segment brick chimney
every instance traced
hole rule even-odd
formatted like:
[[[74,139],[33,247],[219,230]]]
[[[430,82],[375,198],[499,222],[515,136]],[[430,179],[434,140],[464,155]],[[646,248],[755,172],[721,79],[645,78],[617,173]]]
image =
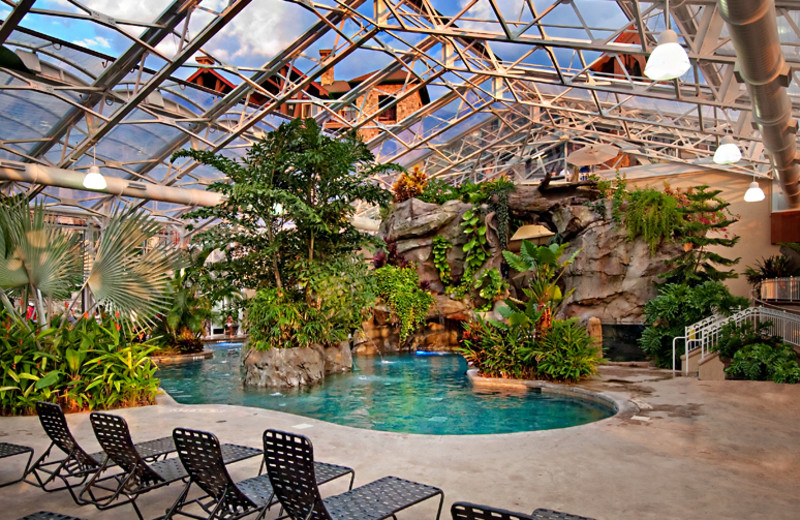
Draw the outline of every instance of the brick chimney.
[[[326,86],[332,84],[334,81],[334,69],[335,68],[331,67],[322,74],[320,78],[320,86]],[[319,49],[320,61],[321,64],[329,58],[332,53],[332,49]]]

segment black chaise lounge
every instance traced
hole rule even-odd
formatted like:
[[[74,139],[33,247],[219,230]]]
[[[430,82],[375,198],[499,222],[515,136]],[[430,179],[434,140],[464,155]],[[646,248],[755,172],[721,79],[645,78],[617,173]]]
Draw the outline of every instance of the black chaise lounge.
[[[49,446],[33,465],[28,473],[35,479],[26,478],[26,482],[49,492],[67,489],[75,502],[81,504],[77,494],[87,479],[98,471],[107,460],[105,453],[88,454],[77,442],[70,431],[63,411],[58,404],[40,401],[36,405],[36,410],[43,429],[51,441]],[[164,437],[135,445],[137,450],[146,461],[155,460],[175,450],[172,437]]]
[[[264,434],[264,453],[268,474],[275,493],[288,518],[295,520],[378,520],[390,517],[395,518],[396,513],[420,502],[438,495],[440,499],[436,518],[439,519],[443,502],[443,492],[438,488],[394,477],[388,476],[338,495],[322,499],[317,486],[311,441],[304,436],[268,429]]]
[[[188,474],[178,458],[165,459],[148,464],[132,443],[128,426],[122,417],[110,414],[92,412],[89,418],[98,441],[109,458],[88,482],[79,495],[79,499],[86,503],[91,503],[99,509],[104,510],[130,503],[140,520],[143,518],[136,501],[139,496],[151,490],[165,486],[177,481],[188,481]],[[226,444],[221,447],[222,458],[226,464],[261,455],[262,450],[231,444]],[[119,466],[122,472],[108,476],[104,476],[104,471],[112,462]]]
[[[272,486],[267,473],[238,482],[233,481],[224,464],[220,445],[216,436],[211,433],[181,428],[176,428],[173,434],[179,457],[190,478],[189,482],[181,495],[164,518],[170,518],[175,514],[201,519],[218,519],[233,520],[257,513],[257,519],[262,519],[270,505],[276,503]],[[318,462],[314,464],[317,485],[351,474],[350,483],[351,490],[355,473],[351,468]],[[198,485],[207,495],[188,502],[184,502],[190,484]],[[207,515],[201,516],[186,512],[186,507],[192,504],[198,504]]]
[[[22,481],[29,469],[33,454],[33,449],[29,447],[5,442],[0,442],[0,459],[27,454],[28,456],[25,467],[19,478],[2,483],[0,483],[0,487],[3,487]]]
[[[530,515],[487,506],[474,504],[465,502],[455,502],[451,508],[452,520],[594,520],[589,518],[547,509],[537,509]]]
[[[18,519],[19,520],[84,520],[82,519],[66,515],[44,511],[40,511],[26,516]]]

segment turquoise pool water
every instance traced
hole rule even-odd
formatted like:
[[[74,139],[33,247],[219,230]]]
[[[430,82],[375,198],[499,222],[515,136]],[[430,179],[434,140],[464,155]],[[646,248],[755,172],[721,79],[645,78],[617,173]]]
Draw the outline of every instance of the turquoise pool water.
[[[216,345],[213,359],[163,367],[159,371],[162,387],[178,402],[188,404],[214,403],[240,405],[272,409],[353,427],[385,431],[427,434],[489,434],[561,428],[583,424],[605,418],[615,413],[610,407],[591,401],[553,393],[534,391],[487,391],[474,389],[466,375],[467,363],[458,355],[408,355],[355,358],[353,373],[330,376],[320,385],[300,390],[272,390],[244,388],[241,382],[239,344]]]

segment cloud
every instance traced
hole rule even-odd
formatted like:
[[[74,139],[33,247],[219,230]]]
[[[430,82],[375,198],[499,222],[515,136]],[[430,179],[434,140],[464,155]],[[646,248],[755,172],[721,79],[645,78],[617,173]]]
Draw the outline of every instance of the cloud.
[[[107,49],[110,48],[110,42],[105,38],[98,36],[93,37],[95,38],[85,38],[81,40],[73,40],[72,43],[85,47],[90,48],[98,48],[98,47]]]
[[[263,62],[265,57],[274,56],[288,46],[316,20],[316,16],[298,5],[282,0],[261,0],[251,3],[240,13],[214,38],[204,47],[213,55],[223,60],[233,60],[238,65],[252,65],[251,61]],[[84,4],[90,9],[119,20],[150,23],[171,4],[171,0],[141,0],[131,1],[109,0],[85,0]],[[210,11],[222,12],[229,4],[229,0],[202,0],[199,6],[203,9],[194,9],[189,19],[189,36],[195,36],[214,18]],[[178,43],[176,38],[167,36],[158,46],[158,50],[168,56],[174,56]],[[79,40],[75,43],[89,47],[93,45],[107,46],[108,40],[96,37]],[[143,29],[136,26],[122,25],[121,30],[132,35],[139,35]],[[70,11],[75,11],[76,7],[67,0],[50,0]]]
[[[219,37],[213,41],[213,51],[223,58],[227,56],[233,59],[251,57],[270,57],[283,50],[308,28],[315,19],[312,14],[296,5],[280,0],[263,0],[249,4],[228,26]]]

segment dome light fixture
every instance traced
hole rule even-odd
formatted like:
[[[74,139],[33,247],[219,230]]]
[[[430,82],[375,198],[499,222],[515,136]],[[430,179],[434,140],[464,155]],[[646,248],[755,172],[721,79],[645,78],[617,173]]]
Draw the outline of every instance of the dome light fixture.
[[[734,140],[730,135],[726,135],[722,139],[719,146],[715,152],[713,158],[713,162],[722,165],[737,163],[742,157],[741,151],[734,141]]]
[[[103,190],[107,188],[107,183],[96,164],[89,167],[89,168],[83,180],[83,186],[88,189],[93,190]]]
[[[647,60],[644,72],[645,76],[655,81],[664,81],[679,78],[688,71],[691,65],[687,53],[678,42],[677,33],[670,29],[666,29],[659,36],[658,44]]]
[[[765,193],[760,187],[757,181],[754,179],[750,184],[748,189],[744,195],[744,202],[759,202],[765,199]]]

